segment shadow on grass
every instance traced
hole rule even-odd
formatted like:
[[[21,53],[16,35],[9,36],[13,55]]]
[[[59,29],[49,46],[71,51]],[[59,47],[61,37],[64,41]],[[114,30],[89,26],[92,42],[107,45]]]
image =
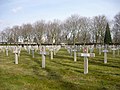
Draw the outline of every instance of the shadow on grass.
[[[32,60],[35,62],[39,65],[40,65],[40,67],[42,62],[39,60]]]
[[[52,80],[53,81],[52,84],[53,82],[57,84],[53,85],[50,84],[50,87],[49,85],[46,87],[53,88],[58,87],[58,90],[60,88],[62,90],[80,90],[81,87],[80,86],[75,84],[74,82],[72,83],[63,79],[62,74],[61,74],[55,70],[53,70],[49,67],[47,67],[44,69],[42,70],[45,70],[47,72],[47,76],[41,75],[39,71],[40,67],[37,65],[33,65],[35,66],[32,66],[34,74],[38,76],[40,80],[43,79],[41,80],[47,79],[51,81]],[[34,60],[36,63],[41,65],[41,62],[38,60]],[[55,61],[52,62],[57,63]],[[59,64],[61,64],[60,62]]]
[[[73,57],[71,56],[58,55],[57,55],[53,57],[57,59],[58,58],[62,60],[64,59],[72,61],[71,60],[73,61]]]
[[[73,83],[63,80],[63,77],[59,74],[61,73],[58,73],[55,71],[48,68],[44,69],[48,72],[47,78],[50,80],[54,80],[58,85],[60,89],[61,88],[63,90],[80,90],[80,86],[75,84],[74,85],[74,81]]]
[[[101,62],[105,60],[94,61],[96,60],[89,60],[89,64],[90,63],[94,65],[97,65],[109,67],[120,68],[120,66],[117,66],[109,64],[110,63],[105,64],[103,63],[105,62]]]
[[[45,68],[45,71],[49,72],[48,73],[47,78],[50,79],[55,80],[59,80],[63,77],[54,70],[48,69],[50,68]]]
[[[56,61],[51,61],[53,62],[60,65],[65,66],[66,66],[78,69],[84,69],[79,67],[78,67],[66,64],[61,63]],[[74,63],[74,62],[73,61],[73,63]]]

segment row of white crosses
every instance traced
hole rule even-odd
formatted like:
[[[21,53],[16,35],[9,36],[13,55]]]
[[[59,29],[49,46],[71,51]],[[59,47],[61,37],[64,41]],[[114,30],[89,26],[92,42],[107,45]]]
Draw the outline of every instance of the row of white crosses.
[[[16,46],[0,46],[1,51],[6,53],[6,57],[7,55],[8,57],[9,51],[13,52],[15,47]],[[20,45],[18,49],[22,48],[20,47]],[[20,51],[19,49],[19,53],[20,55]]]
[[[107,55],[108,49],[107,51],[107,46],[104,46],[104,47],[101,45],[98,46],[99,54],[100,56],[102,51],[103,53],[104,51],[104,63],[107,63]],[[104,50],[101,49],[104,48]]]
[[[115,51],[117,50],[113,44],[112,50],[113,52],[113,57],[115,57]]]
[[[8,56],[8,46],[0,46],[0,51],[2,52],[6,52],[6,56]]]
[[[52,61],[53,58],[53,54],[56,55],[56,53],[60,50],[61,46],[49,46],[47,47],[50,52],[50,57]]]
[[[25,50],[27,50],[30,55],[30,50],[32,50],[32,56],[34,59],[34,54],[35,50],[38,50],[39,48],[40,52],[41,56],[42,54],[42,68],[45,68],[45,55],[49,53],[46,52],[46,46],[38,46],[40,47],[32,46],[24,46]],[[48,50],[49,49],[50,52],[51,50],[51,59],[53,59],[53,53],[55,55],[58,51],[60,48],[60,46],[49,46]]]
[[[30,55],[32,52],[32,58],[36,57],[34,55],[35,51],[36,51],[40,48],[37,46],[32,46],[28,45],[30,46],[26,45],[28,46],[24,46],[24,48]],[[41,46],[40,45],[40,47],[41,47]]]
[[[64,47],[66,48],[68,52],[72,57],[72,52],[74,52],[74,62],[78,61],[77,60],[76,54],[77,50],[77,46],[68,46]]]
[[[27,50],[27,51],[30,55],[31,50],[32,52],[32,58],[36,57],[34,55],[35,51],[40,50],[39,54],[43,55],[42,56],[42,68],[45,68],[45,60],[46,50],[45,46],[38,46],[40,47],[36,46],[24,46],[24,49]]]
[[[118,54],[119,56],[119,47],[120,46],[116,47],[113,45],[111,49],[113,52],[113,57],[115,57],[115,51],[117,51],[118,49]]]
[[[5,52],[4,47],[5,46],[0,46],[0,52]]]
[[[56,55],[56,53],[60,50],[61,46],[60,45],[58,46],[54,46],[54,55]]]
[[[106,65],[107,61],[107,55],[108,49],[107,51],[107,46],[103,47],[106,49],[103,50],[104,54],[104,62]],[[109,48],[113,51],[113,57],[115,57],[115,51],[118,50],[118,56],[119,54],[119,47],[117,48],[115,48],[114,44],[113,47]]]
[[[46,49],[45,45],[44,47],[43,45],[40,49],[40,53],[42,56],[42,68],[45,68],[45,55],[47,54]],[[55,56],[57,51],[58,52],[61,47],[60,46],[56,46],[56,47],[51,46],[48,48],[51,53],[51,59],[53,59],[53,51],[55,52]]]
[[[67,49],[68,53],[72,54],[70,53],[74,52],[74,62],[78,61],[77,60],[76,56],[77,56],[76,52],[80,52],[80,51],[82,47],[83,46],[66,46],[65,48]],[[93,45],[89,47],[90,52],[91,54],[94,50],[94,46]],[[80,53],[78,53],[78,56],[80,56]]]
[[[23,47],[25,48],[24,49],[30,54],[31,48],[30,44],[29,46],[27,45]]]
[[[92,53],[94,49],[94,47],[93,46],[89,48],[90,49],[90,53],[88,53],[88,47],[86,46],[84,46],[83,49],[83,53],[80,53],[80,56],[84,57],[84,74],[87,74],[88,72],[88,57],[95,57],[95,53]],[[67,47],[66,47],[69,53],[70,51],[71,53],[71,50],[74,52],[74,62],[76,62],[77,61],[76,54],[77,51],[81,51],[79,49],[82,47],[73,46],[75,47],[71,49],[69,46]]]

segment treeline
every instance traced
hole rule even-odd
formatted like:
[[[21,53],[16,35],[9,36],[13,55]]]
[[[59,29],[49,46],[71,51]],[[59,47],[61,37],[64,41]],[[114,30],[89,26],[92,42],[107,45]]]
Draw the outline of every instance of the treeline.
[[[109,23],[111,33],[112,37],[112,43],[120,43],[120,11],[119,13],[115,15],[114,19],[112,21],[108,20],[106,16],[102,15],[96,16],[91,18],[79,16],[80,15],[72,15],[65,20],[63,21],[57,20],[46,22],[43,20],[38,21],[32,24],[29,23],[21,25],[21,26],[16,25],[11,28],[9,27],[5,28],[4,30],[0,32],[0,38],[1,42],[11,42],[15,43],[22,42],[34,43],[43,44],[43,43],[52,44],[69,43],[69,44],[74,43],[72,44],[79,43],[99,43],[103,44],[104,40],[104,36],[106,28],[107,23]]]

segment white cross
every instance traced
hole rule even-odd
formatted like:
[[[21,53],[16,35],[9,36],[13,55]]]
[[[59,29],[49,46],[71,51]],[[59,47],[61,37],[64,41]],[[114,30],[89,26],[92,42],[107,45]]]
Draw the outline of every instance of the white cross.
[[[83,51],[84,52],[80,54],[82,55],[79,55],[84,57],[84,74],[87,74],[88,72],[88,58],[86,57],[95,57],[95,53],[88,53],[88,47],[84,47]]]
[[[119,55],[119,51],[120,47],[117,47],[118,53],[118,57]]]
[[[15,64],[18,64],[18,50],[17,46],[16,46],[13,52],[14,54],[15,52]]]
[[[90,51],[91,54],[94,50],[94,46],[93,45],[91,46],[90,47],[89,49]]]
[[[51,47],[49,47],[50,54],[51,58],[52,61],[53,58],[53,53],[54,49],[52,45]]]
[[[75,47],[72,51],[74,52],[74,62],[78,61],[77,60],[76,53],[77,49]]]
[[[31,48],[32,52],[32,58],[34,58],[34,48],[33,47]]]
[[[6,48],[6,56],[8,56],[8,45]]]
[[[99,55],[101,55],[101,45],[98,46],[99,51]]]
[[[107,63],[107,54],[108,50],[104,49],[106,50],[103,50],[104,54],[104,63]]]
[[[42,56],[42,68],[45,68],[45,57],[46,53],[45,46],[42,46],[40,52],[40,53]]]
[[[68,53],[72,56],[72,50],[70,46],[68,46],[67,49]]]
[[[115,50],[117,50],[117,48],[115,48],[114,44],[112,49],[113,53],[113,57],[115,57]]]

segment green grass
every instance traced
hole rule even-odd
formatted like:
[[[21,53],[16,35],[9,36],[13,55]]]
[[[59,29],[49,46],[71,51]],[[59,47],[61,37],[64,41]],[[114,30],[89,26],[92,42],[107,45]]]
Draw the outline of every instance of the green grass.
[[[115,59],[112,55],[112,52],[108,54],[108,63],[106,64],[103,63],[103,54],[100,56],[97,51],[96,53],[96,57],[94,58],[89,58],[89,73],[85,75],[84,76],[84,71],[83,64],[84,66],[84,61],[82,57],[77,57],[77,62],[74,62],[73,60],[73,56],[70,56],[66,50],[62,48],[57,54],[52,61],[51,59],[50,61],[50,56],[46,56],[46,68],[44,69],[41,68],[41,55],[39,55],[36,51],[35,54],[35,58],[32,58],[32,55],[28,54],[26,51],[22,50],[21,55],[19,58],[19,64],[17,65],[14,64],[14,54],[11,52],[9,52],[9,56],[7,57],[5,53],[1,52],[0,53],[0,90],[120,90],[120,56],[116,56]]]

